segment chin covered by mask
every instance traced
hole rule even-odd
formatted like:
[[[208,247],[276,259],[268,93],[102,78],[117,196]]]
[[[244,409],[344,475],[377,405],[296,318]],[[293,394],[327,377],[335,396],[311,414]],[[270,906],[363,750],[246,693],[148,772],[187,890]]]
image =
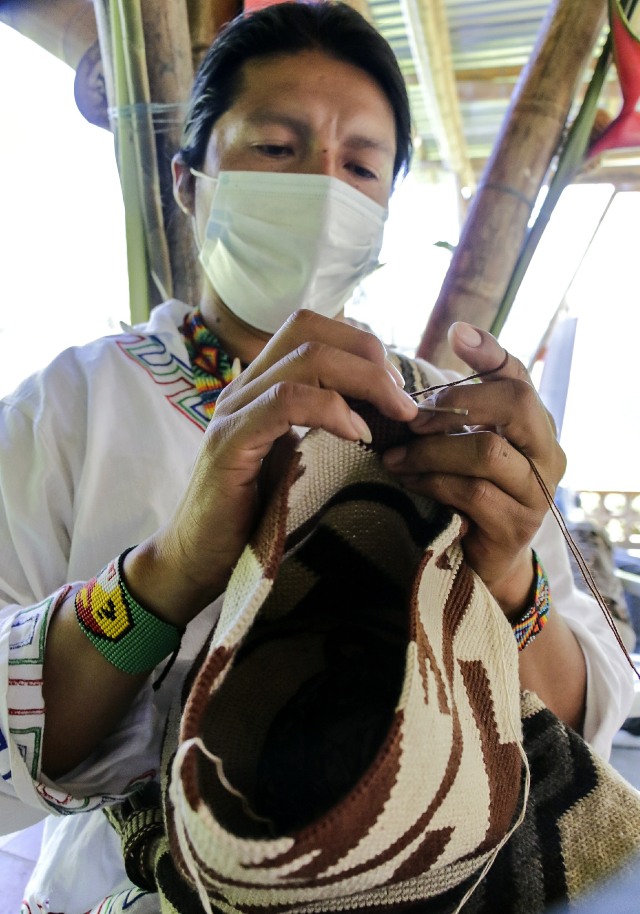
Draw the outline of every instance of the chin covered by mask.
[[[219,173],[216,184],[199,259],[211,284],[224,303],[239,319],[261,331],[274,333],[297,308],[306,308],[329,317],[338,315],[357,284],[376,268],[382,242],[387,210],[344,182],[325,175],[232,171]]]

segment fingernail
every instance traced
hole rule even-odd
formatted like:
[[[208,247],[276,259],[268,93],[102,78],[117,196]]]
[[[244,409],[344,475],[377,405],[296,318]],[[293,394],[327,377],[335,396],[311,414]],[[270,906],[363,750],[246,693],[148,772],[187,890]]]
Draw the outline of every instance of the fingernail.
[[[454,327],[454,331],[459,340],[471,348],[478,348],[482,342],[482,336],[476,328],[465,322],[457,322]]]
[[[407,451],[406,447],[396,447],[398,448],[393,448],[385,452],[382,459],[385,466],[390,469],[401,465],[405,459]]]
[[[432,410],[433,410],[435,403],[435,397],[429,397],[418,404],[418,413],[416,417],[411,423],[412,430],[417,431],[424,430],[433,419],[435,414]]]
[[[360,415],[353,411],[350,411],[350,416],[353,428],[358,435],[360,440],[367,444],[372,444],[372,434],[370,428]]]
[[[405,405],[411,405],[411,412],[415,413],[416,408],[417,404],[411,395],[407,392],[405,390],[399,389],[398,392],[401,396],[401,398]]]
[[[405,379],[400,371],[393,363],[389,358],[385,358],[385,366],[388,372],[391,376],[397,385],[403,388],[405,387]]]

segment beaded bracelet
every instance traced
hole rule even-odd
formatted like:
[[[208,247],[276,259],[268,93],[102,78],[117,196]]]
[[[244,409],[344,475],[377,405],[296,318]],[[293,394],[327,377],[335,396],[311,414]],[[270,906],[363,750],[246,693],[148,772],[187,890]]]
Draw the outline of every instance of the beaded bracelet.
[[[182,635],[180,630],[144,609],[127,590],[123,575],[123,560],[130,550],[126,550],[122,555],[110,562],[97,576],[82,587],[75,596],[76,615],[80,626],[85,634],[101,654],[115,667],[131,675],[150,671],[179,647]]]
[[[538,556],[534,550],[533,555],[534,570],[536,574],[535,589],[532,604],[522,615],[511,623],[519,652],[533,641],[547,623],[550,604],[549,582]]]

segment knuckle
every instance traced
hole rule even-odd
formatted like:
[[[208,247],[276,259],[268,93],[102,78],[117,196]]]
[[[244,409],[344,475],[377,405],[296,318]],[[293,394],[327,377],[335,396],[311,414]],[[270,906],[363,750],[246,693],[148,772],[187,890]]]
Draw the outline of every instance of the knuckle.
[[[423,478],[427,492],[435,499],[445,504],[450,504],[452,500],[451,481],[451,477],[447,474],[443,472],[431,472]]]
[[[566,471],[568,463],[566,454],[564,450],[558,445],[556,450],[557,462],[556,476],[558,483],[562,478]]]
[[[523,508],[515,514],[512,523],[514,534],[514,541],[523,543],[530,543],[539,528],[543,516],[530,510],[525,510]]]
[[[302,362],[314,364],[322,360],[323,355],[327,348],[323,343],[311,340],[307,340],[298,346],[296,350],[296,355]]]
[[[481,432],[476,435],[476,455],[479,462],[482,466],[489,468],[495,468],[505,463],[510,458],[510,448],[508,442],[502,437],[492,432]]]
[[[235,382],[231,382],[222,390],[217,399],[215,405],[215,415],[228,415],[233,409],[234,396],[238,391],[238,387]]]
[[[371,332],[363,331],[360,339],[360,343],[362,347],[362,356],[373,362],[383,362],[387,356],[387,352],[383,343]]]
[[[521,360],[509,351],[508,356],[510,367],[514,367],[517,378],[521,383],[525,383],[529,386],[531,386],[531,379],[529,371]]]
[[[226,415],[220,414],[217,409],[206,430],[205,437],[205,448],[209,455],[224,453],[233,443],[235,437],[242,425],[242,414],[234,412]]]
[[[292,407],[297,406],[308,400],[310,391],[309,385],[293,380],[287,380],[283,379],[275,382],[265,393],[267,400],[285,414],[289,414]],[[324,408],[330,410],[341,404],[346,407],[345,402],[338,392],[324,388],[321,392],[317,391],[316,396],[322,396]]]
[[[468,487],[467,496],[469,503],[478,506],[483,506],[491,502],[493,497],[493,488],[487,479],[474,477],[468,481]]]
[[[531,383],[526,369],[522,366],[527,378],[513,379],[511,383],[512,389],[512,396],[517,404],[517,408],[526,414],[531,410],[542,405],[538,395]]]
[[[516,368],[518,375],[522,380],[523,382],[530,386],[531,384],[531,378],[528,370],[521,360],[516,358],[515,360],[516,364]]]
[[[545,406],[545,412],[551,433],[555,439],[558,435],[558,430],[556,422],[553,416],[549,410]]]
[[[281,380],[273,384],[267,391],[267,399],[275,406],[286,411],[296,399],[298,391],[298,385],[291,381],[285,380]]]
[[[291,329],[304,334],[306,328],[308,328],[314,325],[318,316],[313,312],[307,309],[300,308],[293,312],[287,320],[286,322],[286,326]]]

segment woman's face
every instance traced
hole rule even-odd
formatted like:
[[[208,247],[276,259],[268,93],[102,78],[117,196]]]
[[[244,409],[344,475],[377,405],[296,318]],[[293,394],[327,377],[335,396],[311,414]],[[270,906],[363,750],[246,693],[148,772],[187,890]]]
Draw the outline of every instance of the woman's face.
[[[220,171],[248,171],[327,175],[345,182],[385,208],[392,188],[396,145],[396,126],[391,104],[376,82],[364,70],[316,51],[305,51],[273,58],[257,58],[246,63],[241,72],[240,90],[232,106],[218,120],[212,130],[201,171],[209,177],[216,177]],[[211,283],[205,278],[200,306],[205,321],[229,351],[246,361],[254,359],[270,335],[258,330],[235,315],[215,292]],[[180,206],[194,217],[194,229],[197,240],[204,237],[217,182],[194,177],[189,168],[177,156],[174,160],[175,193]]]
[[[270,171],[328,175],[344,181],[382,206],[386,207],[392,186],[396,143],[395,120],[389,100],[376,82],[359,68],[316,51],[306,51],[291,55],[251,60],[243,67],[241,89],[235,102],[214,125],[201,171],[214,177],[222,170]],[[198,182],[194,213],[201,238],[206,225],[213,188],[209,182]]]

